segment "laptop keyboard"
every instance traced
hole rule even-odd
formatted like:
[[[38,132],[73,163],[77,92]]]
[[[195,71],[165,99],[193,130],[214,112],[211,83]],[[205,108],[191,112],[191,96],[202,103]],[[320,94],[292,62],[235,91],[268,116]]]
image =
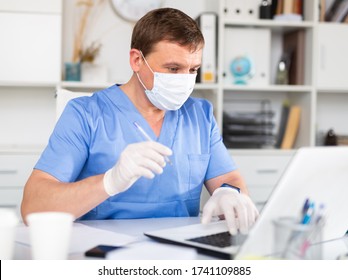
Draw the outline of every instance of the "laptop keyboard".
[[[222,248],[232,246],[240,245],[245,240],[246,236],[241,234],[237,235],[232,235],[231,235],[228,231],[215,234],[198,237],[189,239],[186,240],[189,241],[200,243],[217,247]]]

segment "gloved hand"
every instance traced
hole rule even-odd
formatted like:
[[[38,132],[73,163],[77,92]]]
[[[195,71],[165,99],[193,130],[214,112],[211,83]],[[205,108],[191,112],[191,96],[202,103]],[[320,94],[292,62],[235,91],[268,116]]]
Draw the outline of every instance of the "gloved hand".
[[[159,143],[152,141],[147,141],[128,145],[121,154],[119,159],[115,166],[108,170],[105,174],[103,180],[105,191],[111,196],[126,190],[137,180],[142,176],[150,179],[154,177],[155,173],[159,174],[163,172],[163,167],[167,164],[164,157],[172,154],[171,149]]]
[[[203,209],[202,219],[202,223],[205,224],[209,223],[212,217],[213,216],[224,215],[226,220],[229,231],[232,235],[236,235],[239,230],[243,234],[247,234],[249,229],[255,222],[259,214],[257,209],[251,200],[249,196],[238,192],[237,190],[229,188],[217,188],[213,193],[205,205]]]

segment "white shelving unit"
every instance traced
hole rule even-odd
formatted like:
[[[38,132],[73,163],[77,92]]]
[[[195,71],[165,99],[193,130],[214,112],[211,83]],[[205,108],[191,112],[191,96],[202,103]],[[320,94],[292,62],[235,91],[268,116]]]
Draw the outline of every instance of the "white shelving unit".
[[[274,119],[276,126],[275,132],[278,132],[282,101],[289,100],[291,104],[301,106],[301,115],[300,126],[295,145],[293,150],[267,149],[245,149],[231,150],[231,154],[238,164],[247,182],[252,198],[261,207],[276,184],[296,149],[305,146],[314,146],[320,144],[325,133],[331,128],[342,134],[348,134],[348,128],[343,120],[348,118],[348,80],[346,76],[346,68],[348,64],[347,40],[348,36],[348,25],[344,24],[326,23],[319,22],[319,0],[304,0],[304,20],[300,22],[291,22],[255,19],[241,20],[235,20],[227,15],[226,9],[232,6],[232,0],[221,0],[219,4],[219,15],[218,82],[212,98],[215,106],[215,114],[220,127],[223,128],[223,111],[228,109],[228,104],[242,98],[250,100],[257,99],[269,99],[276,114]],[[247,31],[261,29],[269,30],[271,34],[271,49],[268,57],[270,68],[270,82],[265,85],[235,85],[226,78],[226,65],[231,45],[241,43],[230,36],[232,30],[242,28]],[[304,85],[288,85],[284,86],[275,84],[275,70],[282,51],[282,34],[295,30],[305,30],[305,42]]]

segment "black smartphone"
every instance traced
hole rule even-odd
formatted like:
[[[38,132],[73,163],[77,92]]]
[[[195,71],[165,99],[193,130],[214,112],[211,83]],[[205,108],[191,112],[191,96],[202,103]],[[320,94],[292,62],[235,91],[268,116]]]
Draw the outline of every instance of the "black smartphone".
[[[99,245],[90,249],[85,252],[85,256],[90,257],[92,257],[105,258],[106,254],[111,251],[121,248],[123,247],[119,246],[103,245]]]

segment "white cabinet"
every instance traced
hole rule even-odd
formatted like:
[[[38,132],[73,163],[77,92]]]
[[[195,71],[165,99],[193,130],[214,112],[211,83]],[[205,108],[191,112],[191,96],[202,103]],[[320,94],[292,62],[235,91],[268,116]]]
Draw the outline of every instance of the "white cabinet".
[[[22,198],[23,192],[23,188],[28,178],[32,171],[34,166],[38,159],[41,151],[34,148],[33,149],[23,150],[14,150],[10,149],[4,150],[5,149],[0,150],[0,207],[8,207],[19,208]]]
[[[319,89],[332,88],[340,89],[344,88],[348,88],[347,70],[348,60],[348,31],[347,24],[343,24],[328,23],[318,25],[318,56],[319,54],[318,66],[317,85]]]
[[[61,27],[62,23],[61,18],[61,9],[59,0],[53,0],[51,9],[41,1],[30,1],[32,5],[25,4],[24,1],[15,0],[11,5],[0,4],[0,35],[1,39],[0,54],[0,82],[59,82],[61,73]],[[38,4],[43,4],[41,8]]]
[[[258,208],[261,209],[266,202],[276,184],[285,170],[291,159],[294,152],[290,151],[283,153],[267,150],[260,152],[261,151],[250,150],[246,152],[242,152],[241,150],[230,150],[231,155],[237,164],[238,169],[244,178],[249,191],[250,196]]]
[[[13,0],[11,1],[0,1],[0,123],[1,136],[0,141],[0,207],[13,207],[18,209],[22,198],[23,188],[41,152],[41,146],[46,144],[54,123],[54,91],[61,78],[62,12],[62,0],[33,0],[29,1],[23,0]]]

